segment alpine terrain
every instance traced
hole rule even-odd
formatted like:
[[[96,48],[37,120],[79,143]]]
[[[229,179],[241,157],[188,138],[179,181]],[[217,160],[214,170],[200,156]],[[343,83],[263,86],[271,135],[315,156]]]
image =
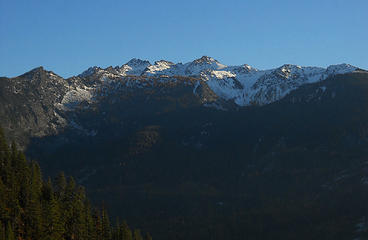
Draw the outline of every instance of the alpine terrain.
[[[56,175],[61,169],[88,188],[87,195],[96,204],[103,204],[112,216],[127,220],[129,224],[151,234],[156,239],[368,239],[368,71],[346,64],[332,65],[326,68],[286,64],[275,69],[259,70],[246,64],[239,66],[227,66],[210,57],[205,56],[188,63],[173,63],[162,59],[153,63],[135,58],[120,66],[103,68],[91,67],[78,75],[65,79],[41,66],[15,78],[0,77],[0,124],[9,138],[16,141],[30,158],[37,160],[48,175]]]

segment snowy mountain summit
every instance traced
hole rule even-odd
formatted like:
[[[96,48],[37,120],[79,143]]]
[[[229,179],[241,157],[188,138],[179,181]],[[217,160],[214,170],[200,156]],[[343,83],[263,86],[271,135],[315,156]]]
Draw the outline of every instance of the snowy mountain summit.
[[[348,64],[332,65],[326,68],[316,67],[304,67],[290,64],[286,64],[278,68],[266,70],[260,70],[252,67],[246,64],[238,66],[228,66],[223,64],[211,57],[205,56],[188,63],[175,63],[164,60],[156,61],[153,65],[148,61],[134,58],[120,67],[102,69],[98,67],[92,67],[78,76],[82,78],[94,75],[101,79],[119,79],[136,76],[140,76],[141,78],[127,84],[126,87],[142,87],[142,79],[151,79],[176,77],[177,76],[198,78],[198,83],[193,85],[193,91],[194,93],[199,83],[208,86],[218,98],[228,101],[232,101],[239,106],[258,105],[265,105],[279,100],[302,85],[322,81],[330,76],[348,73],[356,71],[358,68]]]

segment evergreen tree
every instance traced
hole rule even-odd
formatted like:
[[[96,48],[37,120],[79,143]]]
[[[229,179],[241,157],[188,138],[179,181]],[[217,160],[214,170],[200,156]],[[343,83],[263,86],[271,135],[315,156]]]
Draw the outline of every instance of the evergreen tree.
[[[27,201],[28,197],[30,194],[29,181],[30,183],[30,170],[27,163],[26,159],[23,153],[19,153],[18,156],[17,161],[15,165],[16,165],[17,172],[16,170],[16,176],[18,188],[18,193],[19,203],[21,208],[25,208]]]
[[[103,233],[101,219],[99,212],[96,210],[95,210],[93,215],[94,223],[96,234],[97,239],[102,239]]]
[[[5,171],[5,167],[9,158],[10,154],[8,145],[7,145],[3,130],[0,126],[0,176],[4,176]]]
[[[65,198],[61,199],[63,208],[63,216],[65,223],[65,233],[64,235],[66,239],[75,239],[76,237],[76,233],[75,226],[76,220],[74,217],[74,207],[75,193],[75,189],[76,185],[74,179],[71,177],[69,177],[65,190],[64,197]]]
[[[42,198],[44,203],[43,206],[43,225],[42,240],[62,240],[63,232],[64,234],[63,228],[63,224],[61,220],[61,215],[59,205],[56,199],[52,188],[52,184],[51,179],[48,179],[47,183],[44,184],[43,189],[43,196]]]
[[[6,204],[5,204],[9,210],[9,220],[11,223],[12,228],[11,231],[14,236],[14,231],[19,232],[20,232],[19,225],[22,222],[21,219],[22,208],[20,206],[18,196],[18,188],[16,184],[15,177],[15,173],[10,166],[10,171],[12,171],[8,176],[7,192],[6,197]],[[9,161],[9,164],[11,164],[11,161]]]
[[[15,142],[13,141],[12,140],[11,146],[11,150],[10,154],[11,160],[13,167],[17,167],[16,164],[18,156],[18,150]]]
[[[55,194],[58,200],[62,201],[64,199],[65,195],[66,188],[67,184],[65,176],[63,172],[60,172],[58,176],[56,177],[55,182]]]
[[[9,221],[8,224],[6,232],[6,238],[4,239],[9,240],[15,240],[14,231],[13,233],[12,227]]]
[[[146,240],[152,240],[152,235],[151,237],[150,233],[147,232],[146,235]]]
[[[2,221],[0,221],[0,239],[5,239],[5,229],[2,223]]]
[[[143,240],[143,238],[141,234],[141,231],[139,229],[135,229],[134,232],[134,240]]]
[[[119,240],[120,238],[120,225],[119,220],[117,217],[115,224],[115,228],[113,229],[112,238],[114,240]]]
[[[10,220],[10,213],[9,208],[5,207],[7,206],[6,196],[7,198],[7,189],[0,176],[0,222],[2,222],[4,223]]]
[[[86,232],[86,239],[91,240],[97,240],[97,233],[96,231],[94,219],[92,215],[92,211],[91,206],[88,200],[86,198],[84,205],[85,216]]]
[[[111,228],[109,218],[105,208],[103,206],[102,211],[101,221],[102,223],[102,235],[103,239],[110,240],[111,238]]]
[[[85,239],[87,236],[86,220],[84,207],[85,199],[85,192],[83,187],[80,186],[76,188],[75,198],[73,202],[73,213],[72,217],[74,220],[73,227],[74,225],[74,230],[73,230],[75,234],[77,239]]]
[[[123,222],[120,226],[121,240],[133,240],[132,232],[131,230],[125,221],[123,221]]]
[[[35,162],[31,162],[31,177],[29,197],[26,207],[26,222],[25,220],[26,230],[25,228],[26,235],[32,239],[40,239],[40,236],[42,224],[41,219],[42,221],[41,197],[42,184],[42,180],[41,171],[39,165]]]

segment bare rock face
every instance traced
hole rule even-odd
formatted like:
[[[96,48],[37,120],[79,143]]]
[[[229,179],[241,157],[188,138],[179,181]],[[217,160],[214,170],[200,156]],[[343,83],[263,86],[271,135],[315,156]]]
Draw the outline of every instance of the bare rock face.
[[[15,78],[0,78],[0,114],[2,117],[0,123],[4,129],[12,135],[16,136],[16,140],[22,145],[26,145],[28,137],[40,137],[50,135],[57,134],[59,130],[66,126],[67,122],[60,111],[55,107],[56,103],[60,102],[68,88],[67,82],[62,78],[52,72],[44,70],[41,66]],[[20,136],[26,136],[25,138]]]

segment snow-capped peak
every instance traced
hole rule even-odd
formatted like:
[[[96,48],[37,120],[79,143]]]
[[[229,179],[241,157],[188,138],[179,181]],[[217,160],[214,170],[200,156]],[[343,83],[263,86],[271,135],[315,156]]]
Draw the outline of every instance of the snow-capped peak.
[[[247,64],[242,64],[244,65],[236,66],[230,66],[222,70],[225,70],[233,72],[239,74],[244,74],[252,72],[258,71],[258,69],[254,68]]]
[[[100,67],[94,66],[92,67],[91,67],[86,70],[77,76],[82,77],[86,77],[91,75],[99,71],[99,70],[103,70]]]
[[[242,67],[250,71],[253,69],[254,69],[254,68],[247,64],[244,64]]]
[[[331,65],[328,67],[327,68],[327,73],[330,74],[343,74],[355,71],[356,69],[357,71],[357,67],[355,67],[349,64],[343,63],[344,64]]]
[[[285,64],[280,67],[274,70],[273,73],[285,78],[288,78],[294,74],[296,74],[301,68],[299,66],[290,64]]]
[[[131,67],[143,66],[141,65],[143,65],[147,67],[149,65],[151,65],[149,61],[145,60],[137,59],[138,58],[134,58],[130,60],[125,64],[122,66],[127,65]]]
[[[210,64],[214,62],[218,62],[218,61],[211,57],[206,56],[202,56],[202,57],[193,61],[194,62],[198,64],[205,63]]]
[[[133,58],[125,64],[121,66],[121,67],[119,70],[120,74],[125,75],[140,75],[145,71],[147,67],[151,66],[150,62],[146,60],[136,59],[138,58]]]
[[[227,67],[226,65],[222,64],[213,58],[212,57],[204,56],[200,57],[202,58],[197,59],[190,63],[186,64],[187,66],[185,70],[185,74],[188,75],[199,75],[202,71],[209,70],[218,70],[223,69]]]

